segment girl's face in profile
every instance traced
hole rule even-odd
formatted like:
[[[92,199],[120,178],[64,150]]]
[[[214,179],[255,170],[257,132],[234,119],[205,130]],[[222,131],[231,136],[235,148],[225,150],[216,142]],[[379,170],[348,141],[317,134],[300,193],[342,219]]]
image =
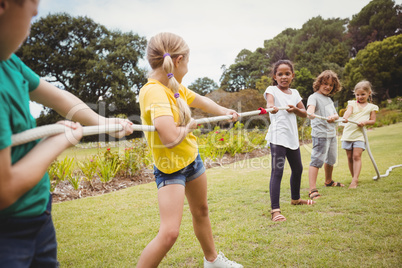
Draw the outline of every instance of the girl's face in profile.
[[[179,62],[177,67],[175,70],[175,77],[178,82],[181,83],[184,76],[187,74],[188,70],[189,55],[185,56],[179,56]]]

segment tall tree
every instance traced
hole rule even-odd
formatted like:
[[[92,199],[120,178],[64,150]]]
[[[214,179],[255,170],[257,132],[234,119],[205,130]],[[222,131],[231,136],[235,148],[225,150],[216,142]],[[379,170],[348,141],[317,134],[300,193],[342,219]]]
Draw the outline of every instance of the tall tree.
[[[289,49],[292,45],[294,36],[297,34],[298,30],[289,28],[283,31],[272,39],[264,41],[264,51],[269,59],[270,64],[272,64],[278,61],[279,60],[286,59],[290,59],[288,53],[289,53]]]
[[[217,89],[219,87],[218,86],[215,82],[215,81],[207,77],[203,77],[205,78],[199,78],[195,80],[192,84],[188,86],[188,88],[197,93],[203,96]]]
[[[369,43],[375,41],[380,41],[387,37],[402,33],[402,5],[395,5],[394,0],[373,0],[368,4],[357,14],[353,16],[348,26],[349,30],[349,35],[352,41],[352,45],[356,52],[364,48]]]
[[[295,77],[294,81],[291,86],[292,88],[296,88],[299,92],[303,99],[307,100],[308,96],[312,94],[314,92],[312,86],[314,81],[314,77],[308,69],[303,67],[299,70],[295,70]]]
[[[346,89],[342,96],[342,102],[352,98],[353,98],[352,90],[357,83],[362,80],[367,80],[371,82],[374,88],[375,95],[373,96],[379,101],[398,96],[402,87],[402,34],[390,37],[383,40],[370,43],[364,49],[360,50],[355,58],[350,60],[345,67],[344,80],[344,85]]]
[[[130,32],[124,33],[117,31],[111,31],[87,17],[72,17],[66,13],[52,15],[42,18],[33,24],[31,28],[31,34],[17,54],[21,57],[26,64],[42,77],[62,89],[72,93],[87,103],[95,110],[99,109],[97,100],[102,99],[106,108],[104,112],[106,116],[114,116],[118,114],[124,114],[128,116],[140,113],[136,99],[136,93],[146,82],[145,71],[138,66],[139,60],[144,57],[146,43],[146,39]],[[37,124],[53,122],[58,119],[53,110],[43,114]]]
[[[328,65],[328,63],[336,64],[342,66],[349,60],[349,47],[344,42],[347,20],[338,18],[330,19],[324,19],[320,16],[308,20],[296,34],[289,48],[288,56],[296,63],[296,69],[307,68],[313,75],[317,75],[325,69],[324,65]]]
[[[221,88],[227,91],[238,91],[247,88],[254,88],[261,87],[261,80],[263,76],[269,77],[272,64],[281,59],[289,59],[295,63],[296,70],[303,70],[302,74],[310,74],[305,80],[311,80],[309,76],[315,76],[327,69],[331,69],[338,73],[343,72],[342,68],[349,59],[349,53],[350,47],[345,40],[347,19],[334,18],[332,19],[324,19],[319,16],[308,20],[299,30],[293,29],[286,29],[274,38],[270,40],[265,40],[263,48],[259,48],[254,52],[245,49],[241,51],[235,59],[235,63],[225,70],[221,78]],[[304,80],[300,85],[306,86]],[[302,81],[302,77],[299,77],[299,81]]]
[[[228,69],[224,66],[224,71],[220,79],[222,89],[229,92],[237,92],[247,88],[249,77],[249,73],[251,68],[250,63],[247,58],[253,53],[247,49],[243,49],[237,56],[234,64],[230,65]]]
[[[260,47],[256,52],[252,52],[244,48],[237,56],[234,63],[228,68],[224,67],[224,71],[220,79],[222,89],[229,92],[237,92],[244,89],[251,88],[256,88],[256,81],[264,75],[268,75],[269,71],[269,61]]]

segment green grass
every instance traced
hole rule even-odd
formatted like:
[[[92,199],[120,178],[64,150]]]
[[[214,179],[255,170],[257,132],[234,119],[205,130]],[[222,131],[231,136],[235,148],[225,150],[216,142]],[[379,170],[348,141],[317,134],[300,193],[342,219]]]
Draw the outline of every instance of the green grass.
[[[288,221],[281,223],[273,223],[270,219],[270,203],[269,192],[270,160],[269,156],[238,162],[227,166],[207,169],[209,187],[208,194],[210,214],[216,246],[231,259],[235,260],[247,267],[402,267],[401,211],[402,168],[394,169],[388,177],[375,181],[371,178],[376,175],[368,155],[363,152],[363,165],[358,188],[353,190],[337,187],[329,188],[321,187],[324,183],[323,170],[320,170],[317,183],[322,196],[314,206],[290,206],[289,169],[286,165],[281,188],[281,209]],[[59,244],[58,251],[61,267],[134,267],[142,251],[158,232],[159,222],[156,186],[152,183],[137,186],[109,194],[62,203],[54,205],[53,215]],[[202,251],[194,235],[188,206],[186,202],[179,239],[161,263],[160,267],[202,267]],[[382,175],[389,166],[402,164],[402,123],[369,131],[370,146]],[[348,185],[351,181],[344,150],[339,149],[339,160],[334,170],[334,179]],[[301,146],[302,159],[304,164],[301,194],[303,199],[308,197],[308,167],[310,155],[308,148],[312,145]]]

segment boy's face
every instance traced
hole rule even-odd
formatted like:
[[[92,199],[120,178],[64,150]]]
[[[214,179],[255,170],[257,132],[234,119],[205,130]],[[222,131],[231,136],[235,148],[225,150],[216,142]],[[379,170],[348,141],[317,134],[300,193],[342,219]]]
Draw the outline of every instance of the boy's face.
[[[332,78],[328,78],[330,79],[324,79],[321,84],[318,91],[323,95],[328,96],[332,92],[334,85]]]
[[[9,58],[20,46],[28,36],[31,24],[31,19],[38,14],[38,10],[39,0],[25,0],[22,5],[17,4],[12,0],[0,0],[0,60],[5,60]]]

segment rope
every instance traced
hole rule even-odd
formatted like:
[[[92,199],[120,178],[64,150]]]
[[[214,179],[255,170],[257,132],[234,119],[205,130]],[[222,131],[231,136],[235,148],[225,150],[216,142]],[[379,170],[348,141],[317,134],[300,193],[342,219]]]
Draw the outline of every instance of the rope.
[[[392,171],[393,168],[398,167],[402,167],[402,164],[398,165],[392,166],[386,171],[386,174],[382,175],[380,175],[380,173],[376,163],[373,156],[370,148],[369,143],[367,132],[365,127],[361,127],[362,132],[365,140],[366,148],[367,151],[375,170],[377,175],[372,178],[375,180],[388,176],[390,171]],[[310,113],[306,113],[311,116],[313,115],[317,118],[324,120],[327,120],[327,118],[322,116],[312,114]],[[353,121],[348,119],[348,122],[356,124],[359,124],[359,122]],[[342,122],[345,120],[342,118],[339,119],[334,121],[337,122]]]
[[[27,130],[17,134],[12,135],[12,146],[20,145],[35,140],[58,134],[64,133],[68,127],[58,124],[51,124]],[[83,127],[83,136],[87,136],[106,133],[105,134],[117,132],[122,130],[124,128],[119,124],[115,124],[111,125],[105,125],[89,126]],[[214,122],[231,119],[234,116],[230,115],[225,115],[223,116],[219,116],[207,118],[196,119],[195,121],[197,124],[201,124]],[[239,117],[243,117],[255,115],[260,115],[265,114],[273,110],[272,108],[266,110],[260,107],[259,110],[241,113],[238,114]],[[155,131],[155,127],[150,125],[138,125],[134,124],[130,126],[133,131]],[[281,110],[289,109],[286,107],[280,108]]]
[[[12,135],[12,146],[20,145],[35,140],[58,134],[64,133],[68,127],[58,124],[52,124],[27,130],[17,134]],[[112,125],[105,125],[89,126],[83,127],[83,136],[114,133],[115,132],[120,131],[124,128],[119,124]],[[385,175],[380,175],[380,173],[370,149],[366,128],[361,127],[364,136],[367,151],[377,174],[373,179],[376,180],[380,178],[388,176],[390,171],[397,167],[402,167],[402,164],[389,167]],[[229,120],[233,118],[232,114],[231,115],[218,116],[207,118],[196,119],[195,122],[198,124],[210,123],[225,120]],[[274,110],[273,108],[268,109],[260,108],[258,110],[249,112],[239,113],[238,116],[242,117],[265,114]],[[155,127],[148,125],[138,125],[134,124],[130,126],[133,131],[155,131]],[[327,118],[318,115],[314,115],[315,117],[323,120],[327,120]],[[279,110],[285,110],[289,107],[278,107]],[[349,123],[359,124],[356,121],[348,120]],[[341,122],[345,119],[340,119],[334,121],[336,122]],[[314,114],[306,113],[310,116]]]

